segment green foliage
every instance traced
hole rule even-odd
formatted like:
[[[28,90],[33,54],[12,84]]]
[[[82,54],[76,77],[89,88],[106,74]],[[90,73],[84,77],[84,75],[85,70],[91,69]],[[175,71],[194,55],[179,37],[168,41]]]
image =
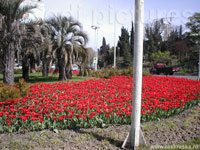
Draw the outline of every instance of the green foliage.
[[[71,68],[74,57],[78,57],[80,53],[80,51],[83,52],[85,51],[81,48],[85,48],[84,47],[88,41],[88,37],[86,33],[82,30],[82,26],[81,23],[75,20],[71,17],[62,16],[58,16],[56,17],[48,18],[47,23],[52,32],[51,34],[54,45],[53,44],[55,57],[57,59],[59,71],[59,80],[66,80],[68,76],[70,79],[71,75],[71,72],[72,68]]]
[[[154,53],[152,53],[151,58],[155,60],[160,58],[161,57],[165,58],[170,57],[170,52],[166,51],[162,52],[159,50],[158,52]]]
[[[0,101],[7,101],[7,99],[11,99],[24,97],[28,92],[29,91],[29,87],[27,83],[23,80],[25,79],[21,79],[18,81],[20,82],[12,86],[9,86],[3,83],[0,84]]]
[[[130,39],[130,49],[131,55],[133,58],[134,50],[134,33],[135,35],[134,29],[134,25],[132,21],[132,25]]]
[[[186,23],[186,26],[192,31],[190,32],[194,34],[195,33],[199,34],[200,32],[200,13],[195,13],[193,16],[189,17],[189,22]]]
[[[151,61],[151,54],[156,52],[161,49],[161,46],[162,42],[161,44],[162,39],[161,32],[161,21],[157,21],[155,22],[151,25],[147,25],[145,28],[145,38],[146,40],[144,42],[144,54],[145,54],[148,61]]]
[[[152,53],[151,58],[153,61],[153,63],[159,63],[157,62],[165,63],[167,65],[171,65],[173,57],[173,56],[170,55],[170,52],[166,51],[163,52],[159,50],[158,52]]]
[[[7,0],[1,0],[0,3],[0,30],[1,34],[0,35],[0,39],[4,39],[5,40],[0,40],[0,46],[3,51],[3,55],[7,57],[8,58],[4,63],[6,64],[4,68],[4,83],[11,85],[14,83],[14,78],[13,73],[14,75],[14,69],[12,65],[6,65],[9,64],[14,64],[14,61],[15,57],[14,53],[20,50],[21,49],[20,46],[22,35],[23,37],[22,33],[24,34],[22,25],[20,22],[23,17],[23,15],[27,13],[32,11],[29,11],[37,6],[24,6],[22,9],[21,5],[23,2],[23,0],[11,0],[13,1]]]
[[[106,45],[106,40],[103,36],[102,45],[100,48],[99,52],[98,63],[100,67],[106,67],[111,66],[113,65],[114,57],[113,59],[114,53],[114,48],[110,48],[110,47],[107,43]]]
[[[128,30],[123,27],[121,29],[121,36],[119,38],[118,44],[119,50],[118,57],[122,57],[122,61],[121,62],[119,61],[117,62],[119,67],[122,68],[127,68],[131,66],[132,62],[131,50],[130,37]]]

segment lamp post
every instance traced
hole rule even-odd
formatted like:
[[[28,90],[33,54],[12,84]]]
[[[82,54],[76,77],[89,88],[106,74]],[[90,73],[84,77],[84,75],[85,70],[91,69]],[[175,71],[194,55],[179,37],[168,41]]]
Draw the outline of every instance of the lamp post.
[[[132,106],[133,104],[132,114],[130,138],[131,142],[131,146],[134,147],[134,148],[139,146],[140,142],[140,134],[141,130],[140,128],[141,110],[141,106],[142,86],[142,76],[143,68],[143,44],[144,22],[144,0],[135,0],[135,31],[134,58],[134,80],[133,95],[133,99]]]
[[[101,28],[95,25],[92,25],[91,28],[94,29],[95,33],[95,46],[96,52],[94,60],[95,70],[97,71],[98,57],[98,50],[97,45],[98,39],[97,41],[98,35],[98,29]]]
[[[114,66],[112,67],[116,68],[116,0],[114,0]]]

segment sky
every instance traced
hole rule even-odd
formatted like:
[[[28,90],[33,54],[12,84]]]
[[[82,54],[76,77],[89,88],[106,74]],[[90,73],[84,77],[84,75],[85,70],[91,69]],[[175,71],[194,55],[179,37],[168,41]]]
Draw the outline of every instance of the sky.
[[[82,23],[84,32],[88,33],[89,38],[89,42],[87,46],[95,49],[100,46],[102,42],[102,38],[105,37],[107,43],[111,46],[116,45],[119,38],[122,25],[130,31],[131,29],[131,23],[134,18],[134,6],[135,0],[55,0],[57,1],[49,0],[43,0],[45,11],[45,20],[51,16],[56,15],[60,15],[71,16],[77,20]],[[188,21],[188,17],[193,15],[196,12],[200,12],[200,0],[144,0],[145,19],[145,23],[152,23],[154,20],[168,17],[172,17],[172,24],[177,25],[184,24]],[[98,26],[99,28],[96,33],[91,27],[93,25]]]

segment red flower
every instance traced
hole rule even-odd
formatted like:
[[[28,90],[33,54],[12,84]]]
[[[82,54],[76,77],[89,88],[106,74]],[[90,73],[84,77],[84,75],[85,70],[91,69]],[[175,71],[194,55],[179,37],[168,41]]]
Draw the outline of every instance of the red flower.
[[[106,114],[106,117],[109,118],[109,114]]]
[[[52,116],[49,114],[46,115],[48,118]]]
[[[53,120],[56,120],[58,118],[55,116],[54,115]]]

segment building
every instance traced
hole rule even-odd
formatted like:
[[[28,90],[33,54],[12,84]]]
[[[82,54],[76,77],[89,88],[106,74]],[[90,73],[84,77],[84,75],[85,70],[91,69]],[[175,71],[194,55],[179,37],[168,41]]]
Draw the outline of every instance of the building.
[[[173,17],[165,17],[167,18],[163,18],[161,19],[162,31],[162,35],[161,33],[163,40],[163,41],[167,41],[170,35],[172,28],[172,23],[173,19],[172,21]]]

